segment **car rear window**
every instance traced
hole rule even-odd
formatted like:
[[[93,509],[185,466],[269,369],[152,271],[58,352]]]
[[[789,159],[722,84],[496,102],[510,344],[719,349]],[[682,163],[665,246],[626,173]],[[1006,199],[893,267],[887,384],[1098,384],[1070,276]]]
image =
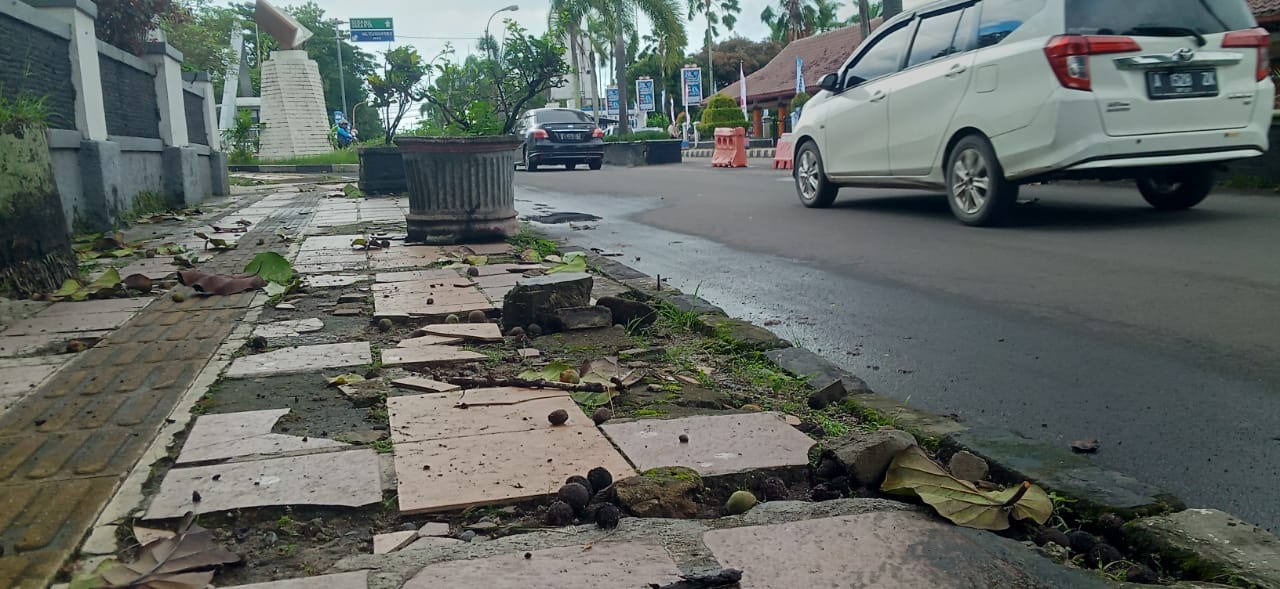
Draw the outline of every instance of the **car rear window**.
[[[1251,28],[1257,25],[1245,0],[1066,0],[1067,34],[1166,35],[1176,35],[1177,29],[1191,29],[1202,34],[1212,34]]]
[[[550,111],[540,112],[536,114],[536,120],[540,123],[588,123],[593,122],[585,113],[571,110],[552,110]]]
[[[997,45],[1019,28],[1030,18],[1045,8],[1045,0],[985,0],[982,4],[981,18],[978,31],[979,41],[979,47],[987,47]]]

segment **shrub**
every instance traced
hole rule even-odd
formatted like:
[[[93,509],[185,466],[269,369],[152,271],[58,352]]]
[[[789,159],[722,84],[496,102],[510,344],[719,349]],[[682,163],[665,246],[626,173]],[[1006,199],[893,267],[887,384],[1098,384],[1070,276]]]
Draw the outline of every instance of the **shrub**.
[[[604,141],[609,143],[620,142],[647,141],[662,140],[668,140],[672,139],[666,132],[650,131],[634,133],[622,135],[605,136]]]
[[[797,112],[810,100],[811,96],[804,92],[799,92],[792,100],[790,104],[790,112]]]
[[[705,137],[713,136],[716,128],[728,128],[747,127],[747,122],[739,104],[732,98],[722,95],[716,95],[711,98],[703,111],[701,121],[697,126],[699,133]]]
[[[650,112],[646,118],[646,126],[665,129],[669,126],[670,122],[668,118],[664,113],[656,112]]]

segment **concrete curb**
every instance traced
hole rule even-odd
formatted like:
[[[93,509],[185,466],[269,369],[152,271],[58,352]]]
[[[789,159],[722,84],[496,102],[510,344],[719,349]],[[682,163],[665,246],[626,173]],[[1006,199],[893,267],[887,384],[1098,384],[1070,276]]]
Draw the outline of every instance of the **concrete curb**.
[[[260,165],[234,165],[228,166],[229,172],[284,173],[315,174],[320,173],[359,173],[360,169],[359,164],[334,164],[312,165],[272,165],[262,164]]]
[[[763,350],[755,333],[742,342],[734,332],[717,327],[726,323],[746,323],[729,318],[721,309],[696,296],[683,293],[610,258],[588,254],[589,263],[646,299],[664,301],[683,311],[696,311],[705,330],[744,349],[764,351],[770,361],[796,376],[807,376],[818,391],[839,379],[851,394],[841,402],[845,408],[881,420],[886,420],[916,436],[924,446],[936,450],[942,461],[964,449],[987,460],[993,480],[1008,485],[1030,481],[1073,500],[1072,513],[1087,521],[1107,512],[1119,515],[1134,523],[1158,520],[1160,516],[1198,513],[1205,510],[1187,510],[1185,503],[1173,495],[1126,474],[1108,470],[1067,449],[1038,442],[1021,433],[998,428],[971,427],[949,418],[916,409],[889,397],[872,392],[863,380],[812,352],[776,338],[782,344]],[[1204,568],[1202,561],[1216,559],[1213,543],[1219,531],[1208,530],[1194,560],[1185,558],[1185,551],[1154,549],[1150,553],[1165,557],[1193,578]],[[1275,539],[1253,525],[1262,545],[1274,544]],[[1200,568],[1185,567],[1186,562],[1196,562]]]

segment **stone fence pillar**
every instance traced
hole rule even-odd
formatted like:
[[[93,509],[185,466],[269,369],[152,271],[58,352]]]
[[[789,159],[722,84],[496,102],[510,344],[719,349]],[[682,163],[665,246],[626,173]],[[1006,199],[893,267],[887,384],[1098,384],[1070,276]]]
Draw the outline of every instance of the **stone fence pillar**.
[[[26,0],[27,3],[54,17],[71,25],[70,53],[71,59],[72,84],[76,92],[75,113],[75,124],[83,139],[91,141],[105,141],[108,137],[105,108],[103,98],[97,39],[95,31],[95,22],[97,15],[97,5],[91,0]]]

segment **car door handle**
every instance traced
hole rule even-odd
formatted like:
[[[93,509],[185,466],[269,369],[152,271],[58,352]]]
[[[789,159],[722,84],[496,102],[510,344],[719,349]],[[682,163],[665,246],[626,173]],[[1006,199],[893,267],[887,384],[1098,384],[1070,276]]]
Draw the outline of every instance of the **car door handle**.
[[[962,64],[954,64],[946,75],[946,77],[951,78],[961,75],[967,71],[967,67]]]
[[[883,101],[887,96],[885,92],[880,90],[876,90],[872,95],[869,100],[869,102],[876,103]]]

